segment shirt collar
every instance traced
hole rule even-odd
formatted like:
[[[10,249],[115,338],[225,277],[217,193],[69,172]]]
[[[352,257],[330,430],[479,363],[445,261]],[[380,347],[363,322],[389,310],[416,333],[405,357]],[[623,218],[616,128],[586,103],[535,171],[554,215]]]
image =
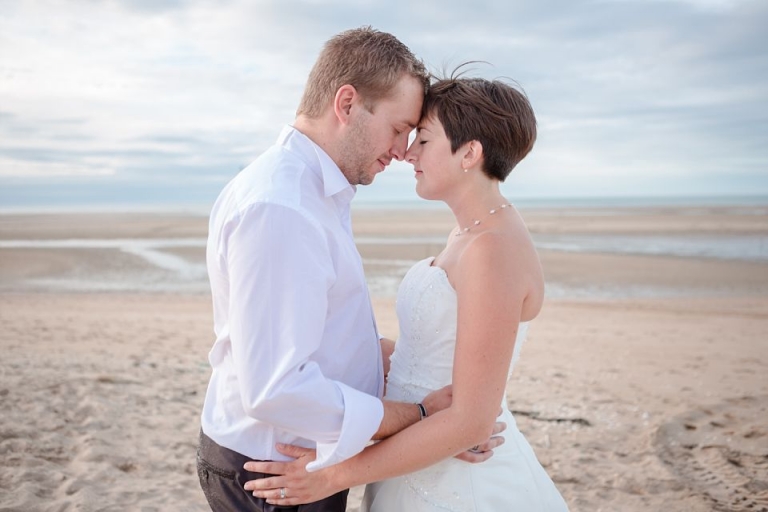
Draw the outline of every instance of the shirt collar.
[[[350,202],[356,192],[356,187],[350,184],[337,165],[323,149],[308,137],[292,126],[288,125],[282,131],[278,139],[277,143],[300,156],[314,172],[319,169],[323,184],[325,197],[330,197],[345,192],[339,198],[348,198]]]

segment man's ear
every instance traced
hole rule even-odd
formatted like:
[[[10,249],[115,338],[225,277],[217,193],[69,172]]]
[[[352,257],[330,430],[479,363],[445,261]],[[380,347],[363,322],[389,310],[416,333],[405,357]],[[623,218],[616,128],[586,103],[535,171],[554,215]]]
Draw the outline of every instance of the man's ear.
[[[345,84],[338,89],[335,96],[333,105],[335,114],[340,123],[344,125],[349,124],[353,104],[358,100],[359,96],[354,86],[349,84]]]
[[[463,151],[462,162],[462,167],[465,169],[471,169],[481,164],[483,157],[483,148],[481,143],[475,139],[463,145],[465,146],[460,150]]]

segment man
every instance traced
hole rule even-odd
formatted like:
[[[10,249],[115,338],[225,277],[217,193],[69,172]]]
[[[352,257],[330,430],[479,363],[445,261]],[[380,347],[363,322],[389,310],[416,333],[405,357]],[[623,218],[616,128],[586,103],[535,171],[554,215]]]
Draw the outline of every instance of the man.
[[[341,33],[327,42],[311,73],[293,126],[284,128],[277,142],[224,188],[211,212],[206,260],[212,289],[216,340],[209,356],[213,371],[204,404],[198,466],[201,485],[212,510],[270,510],[270,505],[243,490],[243,483],[260,475],[243,471],[246,460],[287,460],[275,448],[276,442],[317,448],[317,458],[308,469],[318,469],[344,460],[360,452],[371,438],[384,438],[418,421],[426,413],[422,405],[382,401],[383,382],[382,353],[359,254],[352,238],[349,207],[357,185],[368,185],[394,159],[404,159],[409,132],[417,125],[429,77],[423,65],[396,37],[366,27]],[[346,492],[296,510],[343,511],[346,505]],[[442,409],[450,397],[446,391],[425,398],[426,411]]]

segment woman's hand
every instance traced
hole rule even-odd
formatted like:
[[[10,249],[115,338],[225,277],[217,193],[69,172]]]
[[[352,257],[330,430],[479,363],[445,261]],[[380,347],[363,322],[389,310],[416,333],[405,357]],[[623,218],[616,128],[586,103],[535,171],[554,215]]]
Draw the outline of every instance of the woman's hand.
[[[454,458],[471,463],[480,463],[485,461],[493,456],[493,449],[501,445],[505,442],[505,437],[497,435],[506,429],[507,425],[503,422],[496,422],[491,436],[487,441],[458,454]]]
[[[491,436],[488,440],[470,449],[455,455],[455,458],[470,463],[480,463],[490,459],[493,455],[493,450],[505,442],[505,437],[497,435],[506,430],[507,424],[498,420],[494,426]],[[432,392],[425,397],[423,403],[429,414],[448,408],[452,404],[453,392],[452,385],[448,385],[444,387]],[[503,413],[499,408],[499,416]]]
[[[245,464],[244,468],[248,471],[270,474],[275,476],[249,481],[244,484],[244,490],[253,491],[254,497],[265,498],[269,504],[284,506],[292,506],[314,502],[332,495],[342,490],[334,485],[330,478],[332,471],[328,468],[310,473],[306,471],[306,465],[316,459],[316,450],[289,445],[277,444],[277,451],[285,455],[296,459],[290,462],[260,462],[252,461]]]

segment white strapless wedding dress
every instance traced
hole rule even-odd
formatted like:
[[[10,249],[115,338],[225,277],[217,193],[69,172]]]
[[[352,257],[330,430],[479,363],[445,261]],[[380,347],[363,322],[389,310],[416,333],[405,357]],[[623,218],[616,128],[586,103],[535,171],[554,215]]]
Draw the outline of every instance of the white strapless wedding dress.
[[[450,458],[418,472],[367,485],[361,512],[428,512],[443,511],[466,512],[512,512],[567,511],[567,506],[554,484],[538,461],[532,449],[518,429],[506,402],[506,395],[502,403],[503,412],[500,421],[506,422],[505,443],[494,450],[494,454],[487,462],[473,464]],[[419,403],[428,393],[451,383],[457,319],[457,298],[445,272],[439,267],[432,266],[432,257],[419,262],[408,271],[399,288],[397,299],[397,312],[401,333],[391,360],[386,397],[392,400]],[[520,323],[510,370],[518,357],[528,328],[527,323]]]

